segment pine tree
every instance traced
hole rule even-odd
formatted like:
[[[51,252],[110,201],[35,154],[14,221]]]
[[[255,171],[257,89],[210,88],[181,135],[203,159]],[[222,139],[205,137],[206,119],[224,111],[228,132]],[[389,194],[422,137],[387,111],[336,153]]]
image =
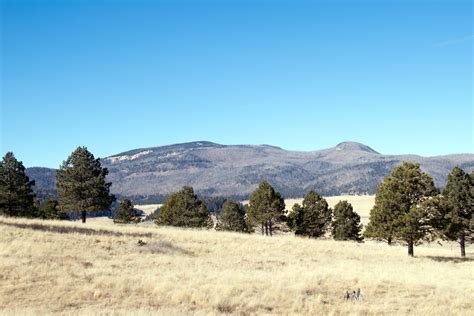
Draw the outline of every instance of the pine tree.
[[[284,199],[282,198],[280,193],[275,191],[273,187],[266,181],[262,181],[256,190],[252,193],[249,204],[247,213],[250,221],[254,224],[258,224],[261,225],[261,230],[262,234],[273,236],[273,226],[280,218],[283,214],[285,207]]]
[[[72,211],[81,211],[82,223],[86,223],[86,214],[90,211],[109,210],[111,205],[115,200],[115,196],[110,194],[110,189],[111,183],[105,181],[108,173],[107,169],[102,167],[99,158],[95,159],[92,153],[89,152],[86,147],[78,147],[61,166],[56,175],[56,182],[60,206],[63,211],[71,212]]]
[[[19,216],[34,217],[36,213],[35,205],[34,203],[35,195],[32,189],[34,182],[29,180],[22,162],[17,160],[12,152],[7,152],[0,164],[0,213],[10,216]]]
[[[331,224],[332,212],[328,205],[327,201],[317,193],[311,190],[305,197],[301,207],[297,202],[294,206],[288,217],[289,227],[293,229],[296,235],[308,236],[310,237],[317,238],[324,235]]]
[[[442,195],[442,202],[438,210],[437,223],[443,237],[448,240],[458,240],[461,248],[461,256],[465,258],[465,247],[466,241],[474,232],[473,220],[474,202],[473,179],[459,167],[454,167],[448,177],[448,181]]]
[[[167,225],[181,227],[202,228],[209,228],[213,227],[213,222],[210,213],[202,200],[197,197],[192,187],[184,186],[180,192],[169,195],[162,206],[155,222],[159,225]]]
[[[51,199],[47,199],[42,207],[39,208],[39,217],[45,219],[66,219],[68,218],[66,213],[62,212],[59,207],[59,203],[57,200]]]
[[[243,205],[231,200],[227,200],[224,204],[221,210],[217,220],[216,230],[228,231],[243,232],[249,232],[249,227],[245,217],[246,213]]]
[[[137,216],[137,214],[133,204],[129,199],[125,199],[120,202],[120,203],[116,212],[114,220],[114,223],[128,223],[137,222],[140,220]]]
[[[364,232],[364,236],[367,238],[381,239],[387,241],[388,245],[392,245],[395,233],[395,219],[397,215],[398,208],[396,200],[391,198],[391,193],[389,183],[389,179],[385,178],[383,182],[379,186],[376,193],[374,206],[370,212],[369,222]]]
[[[334,207],[334,220],[332,224],[332,234],[334,239],[339,240],[348,240],[361,241],[362,239],[361,234],[362,226],[360,223],[360,216],[354,212],[351,204],[346,201],[339,201]]]
[[[406,243],[408,247],[408,255],[414,256],[414,246],[423,239],[431,237],[431,225],[433,215],[432,210],[425,201],[438,193],[430,176],[421,171],[419,164],[409,162],[405,162],[393,169],[390,176],[386,177],[377,190],[375,205],[370,215],[370,220],[367,230],[366,236],[374,238],[386,238],[390,241],[394,239],[402,241]]]

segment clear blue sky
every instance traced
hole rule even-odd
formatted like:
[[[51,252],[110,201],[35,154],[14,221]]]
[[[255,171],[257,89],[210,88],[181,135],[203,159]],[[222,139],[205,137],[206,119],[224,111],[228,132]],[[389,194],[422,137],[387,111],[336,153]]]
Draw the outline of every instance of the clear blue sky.
[[[145,1],[1,1],[1,155],[10,150],[28,166],[57,167],[78,145],[85,145],[99,158],[131,149],[198,140],[206,140],[226,144],[270,144],[293,150],[314,150],[333,146],[346,140],[362,142],[385,154],[413,153],[427,156],[474,151],[473,138],[473,6],[472,1]]]

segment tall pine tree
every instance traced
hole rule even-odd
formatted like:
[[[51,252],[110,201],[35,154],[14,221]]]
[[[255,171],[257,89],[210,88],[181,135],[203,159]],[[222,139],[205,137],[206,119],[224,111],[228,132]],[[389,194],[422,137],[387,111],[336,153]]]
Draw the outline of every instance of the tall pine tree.
[[[221,210],[217,220],[216,230],[228,231],[243,232],[249,232],[249,225],[248,225],[245,217],[246,213],[243,205],[231,200],[227,200],[224,204]]]
[[[360,224],[360,216],[354,212],[351,204],[346,201],[339,201],[334,207],[334,220],[332,224],[332,234],[334,239],[339,240],[349,240],[360,241],[362,240],[361,233],[362,228],[362,224]]]
[[[422,239],[430,237],[433,214],[432,208],[426,206],[425,201],[429,198],[435,196],[438,192],[434,185],[433,180],[430,176],[421,171],[419,164],[409,162],[406,162],[394,168],[390,176],[386,177],[380,186],[377,191],[375,205],[370,215],[370,221],[367,228],[368,232],[367,237],[378,238],[386,238],[398,240],[405,242],[408,247],[408,255],[414,256],[414,245],[421,241]]]
[[[449,175],[447,184],[442,194],[442,202],[439,208],[437,219],[438,226],[444,238],[450,240],[456,240],[460,243],[461,256],[465,258],[465,248],[466,240],[469,240],[474,231],[473,219],[474,207],[474,200],[473,179],[459,167],[454,167]]]
[[[292,210],[288,216],[288,223],[290,228],[294,230],[296,235],[308,236],[310,237],[317,238],[323,236],[326,232],[328,228],[330,228],[332,216],[332,212],[328,205],[327,201],[317,193],[311,190],[305,197],[301,206],[298,203],[294,205]]]
[[[21,216],[32,217],[36,215],[35,199],[35,195],[32,189],[35,181],[30,181],[25,172],[25,168],[22,163],[23,162],[17,160],[12,152],[7,152],[0,164],[0,213],[10,216]]]
[[[273,187],[266,181],[262,181],[256,190],[251,195],[247,214],[250,220],[254,224],[261,225],[261,230],[262,234],[273,236],[273,226],[280,218],[283,214],[285,207],[284,199],[282,198],[280,193],[275,191]]]
[[[63,211],[71,212],[72,211],[80,211],[83,224],[86,222],[86,213],[92,211],[109,210],[111,205],[115,200],[115,196],[110,194],[110,189],[111,183],[106,181],[108,170],[102,167],[99,158],[94,158],[93,154],[88,151],[86,147],[78,147],[62,164],[56,175],[56,182],[60,206]]]

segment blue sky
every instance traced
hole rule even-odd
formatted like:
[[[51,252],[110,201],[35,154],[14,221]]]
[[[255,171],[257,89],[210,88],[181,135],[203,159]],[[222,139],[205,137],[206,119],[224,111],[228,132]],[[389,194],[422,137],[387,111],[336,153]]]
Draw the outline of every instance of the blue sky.
[[[314,150],[333,146],[347,140],[362,142],[383,153],[390,154],[413,153],[427,156],[474,151],[473,138],[473,8],[470,1],[146,1],[1,1],[1,155],[10,150],[28,166],[57,167],[78,145],[85,145],[99,158],[131,149],[198,140],[207,140],[225,144],[270,144],[293,150]]]

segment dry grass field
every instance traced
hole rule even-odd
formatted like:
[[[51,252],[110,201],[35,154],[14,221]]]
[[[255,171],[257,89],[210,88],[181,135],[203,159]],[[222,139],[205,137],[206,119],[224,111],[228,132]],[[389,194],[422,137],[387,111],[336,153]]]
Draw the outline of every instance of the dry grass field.
[[[369,222],[369,218],[370,212],[375,202],[375,195],[342,195],[340,196],[334,196],[324,197],[328,203],[329,207],[334,207],[339,201],[343,200],[347,200],[352,205],[354,210],[361,218],[361,223],[365,225]],[[303,200],[302,198],[300,199],[285,199],[286,210],[291,210],[294,204],[298,203],[301,205]]]
[[[297,238],[291,235],[270,237],[210,231],[188,230],[153,226],[112,225],[95,222],[86,223],[0,218],[0,314],[13,315],[61,314],[82,315],[107,314],[111,315],[176,314],[248,314],[369,314],[470,315],[474,309],[474,248],[468,248],[466,261],[458,258],[459,248],[455,245],[432,245],[415,247],[415,258],[408,257],[404,246],[390,246],[374,242],[359,243]],[[361,289],[363,297],[358,301],[343,300],[345,290]],[[147,243],[143,246],[137,246],[138,239]]]

